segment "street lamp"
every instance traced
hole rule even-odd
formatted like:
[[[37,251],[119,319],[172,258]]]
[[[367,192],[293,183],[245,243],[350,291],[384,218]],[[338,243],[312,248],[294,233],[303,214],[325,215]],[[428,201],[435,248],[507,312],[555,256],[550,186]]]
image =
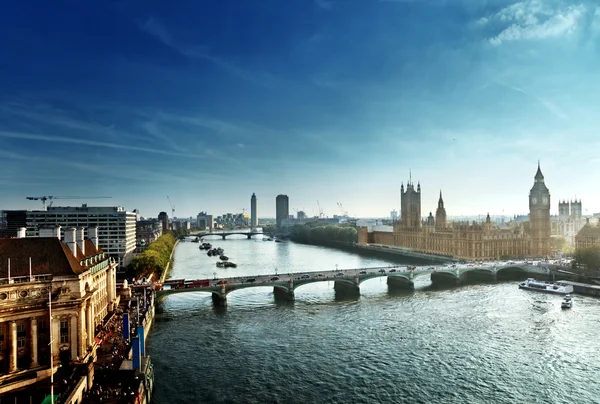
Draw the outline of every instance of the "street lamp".
[[[50,355],[51,377],[51,393],[50,391],[51,399],[51,404],[54,404],[54,375],[53,350],[52,327],[52,322],[51,293],[51,287],[48,291],[49,301],[49,316],[50,324],[49,322],[50,340]]]
[[[335,264],[336,269],[336,273],[338,270],[338,264]]]
[[[216,274],[217,276],[217,272],[213,272],[214,278],[215,281],[217,279]]]
[[[276,266],[275,271],[275,275],[277,276],[278,269]]]

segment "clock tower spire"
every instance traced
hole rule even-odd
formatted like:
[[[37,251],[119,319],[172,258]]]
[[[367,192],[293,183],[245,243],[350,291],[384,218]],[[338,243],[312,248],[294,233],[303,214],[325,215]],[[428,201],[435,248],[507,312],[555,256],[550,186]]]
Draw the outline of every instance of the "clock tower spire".
[[[534,184],[530,191],[529,197],[530,223],[530,254],[535,256],[542,257],[546,256],[550,254],[550,236],[551,232],[550,221],[550,193],[545,184],[539,161],[538,166],[534,179]]]

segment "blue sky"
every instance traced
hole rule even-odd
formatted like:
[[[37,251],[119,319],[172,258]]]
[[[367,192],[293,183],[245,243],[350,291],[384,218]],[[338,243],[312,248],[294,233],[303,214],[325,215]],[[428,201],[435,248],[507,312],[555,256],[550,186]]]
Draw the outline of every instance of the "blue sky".
[[[553,199],[552,212],[557,212],[558,199],[578,197],[587,213],[600,212],[600,192],[596,183],[600,154],[600,5],[596,1],[536,0],[347,0],[91,1],[7,2],[0,17],[0,209],[37,208],[42,204],[25,200],[26,196],[56,195],[111,196],[111,200],[88,200],[88,204],[116,204],[150,217],[170,210],[166,195],[171,196],[178,216],[196,215],[201,209],[217,215],[249,208],[252,191],[259,197],[259,216],[274,216],[276,194],[283,193],[290,196],[290,207],[314,214],[319,199],[326,215],[338,214],[337,201],[351,214],[366,217],[385,216],[399,207],[399,190],[411,169],[413,181],[421,181],[423,213],[434,210],[442,188],[448,215],[528,213],[527,198],[539,158]]]

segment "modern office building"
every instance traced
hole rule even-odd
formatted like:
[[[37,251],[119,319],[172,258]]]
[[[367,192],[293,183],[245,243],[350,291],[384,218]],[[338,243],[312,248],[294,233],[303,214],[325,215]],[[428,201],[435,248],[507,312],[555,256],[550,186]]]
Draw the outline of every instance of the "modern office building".
[[[53,226],[49,229],[41,228],[39,238],[25,238],[25,229],[19,231],[17,238],[0,239],[0,397],[13,391],[24,389],[50,376],[50,358],[52,354],[55,370],[60,363],[79,365],[85,370],[91,370],[88,376],[93,377],[93,366],[88,366],[96,357],[96,328],[113,308],[116,298],[116,262],[99,247],[98,229],[88,228],[89,239],[83,239],[84,229],[64,228],[64,243],[60,241],[60,227]],[[51,318],[49,309],[50,301],[52,313]]]
[[[283,220],[289,219],[289,199],[287,195],[280,194],[276,198],[276,228],[280,228]]]
[[[148,220],[138,220],[136,223],[136,253],[140,253],[151,243],[157,239],[163,234],[162,229],[162,223],[157,219],[150,219]]]
[[[205,229],[212,230],[214,227],[214,222],[213,217],[212,215],[208,215],[207,212],[202,211],[204,212],[200,212],[197,216],[197,225],[200,230],[207,230]]]
[[[251,209],[250,226],[252,227],[256,227],[258,226],[257,205],[257,198],[254,192],[251,197]]]
[[[169,220],[168,215],[167,213],[163,211],[164,212],[160,212],[158,216],[158,220],[162,223],[162,229],[163,233],[165,233],[170,230],[169,225]]]
[[[127,266],[133,257],[136,246],[136,213],[128,212],[122,207],[88,207],[86,203],[79,207],[64,207],[52,206],[43,211],[26,211],[26,231],[27,237],[39,237],[41,227],[60,226],[64,228],[78,228],[82,227],[86,229],[92,227],[98,228],[99,247],[108,255],[115,258],[121,268]],[[13,227],[13,224],[9,222],[7,227]]]

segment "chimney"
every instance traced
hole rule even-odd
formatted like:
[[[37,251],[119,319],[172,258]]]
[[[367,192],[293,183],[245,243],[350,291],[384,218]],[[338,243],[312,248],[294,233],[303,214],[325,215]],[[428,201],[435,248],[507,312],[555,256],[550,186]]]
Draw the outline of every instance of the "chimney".
[[[26,238],[26,228],[24,227],[22,227],[18,229],[17,234],[17,238]]]
[[[75,258],[76,256],[77,258],[77,252],[76,233],[76,229],[74,228],[67,228],[64,232],[64,241],[72,252]]]
[[[84,233],[85,229],[82,227],[80,227],[76,229],[76,241],[78,246],[81,251],[83,256],[85,256],[85,252]]]
[[[96,227],[91,227],[89,228],[88,229],[88,237],[92,242],[94,245],[96,250],[100,249],[99,248],[98,232],[98,228]]]
[[[60,233],[61,227],[59,226],[48,226],[44,227],[40,227],[39,230],[39,237],[50,238],[56,238],[60,239]]]

